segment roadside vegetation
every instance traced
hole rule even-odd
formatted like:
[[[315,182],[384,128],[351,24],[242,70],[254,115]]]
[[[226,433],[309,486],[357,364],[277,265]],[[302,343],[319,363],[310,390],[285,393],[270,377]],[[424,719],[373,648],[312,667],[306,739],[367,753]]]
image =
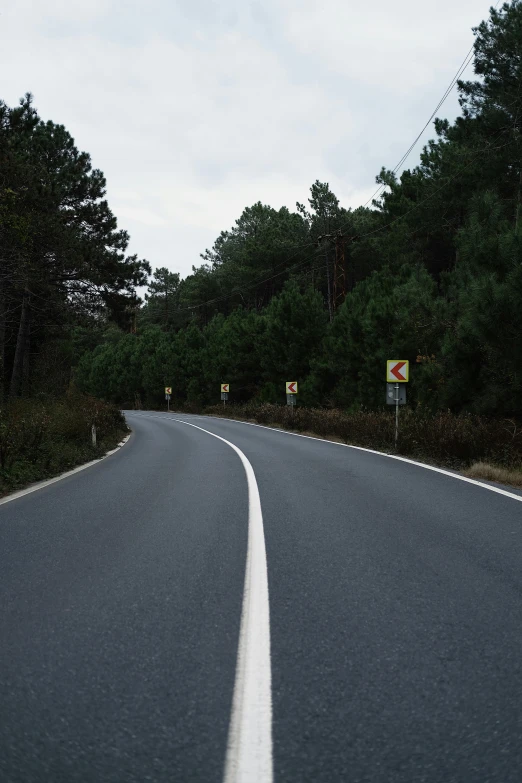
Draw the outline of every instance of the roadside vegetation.
[[[468,477],[512,486],[522,488],[522,466],[517,469],[511,469],[481,461],[472,464],[464,473]]]
[[[466,475],[493,481],[522,484],[522,432],[514,421],[490,419],[471,414],[456,415],[449,412],[441,412],[435,415],[403,409],[400,416],[399,454],[459,470],[466,469]],[[252,422],[325,438],[332,438],[343,443],[394,453],[395,420],[387,411],[359,411],[352,413],[339,410],[321,410],[287,406],[246,404],[242,406],[232,405],[227,406],[219,405],[208,407],[203,412],[207,414]],[[486,463],[496,463],[496,469]]]
[[[117,407],[79,393],[72,389],[63,397],[56,400],[33,399],[29,400],[17,399],[10,401],[2,410],[0,417],[0,496],[7,492],[63,472],[85,462],[101,457],[109,450],[116,447],[129,432],[123,416]],[[92,441],[92,426],[96,427],[96,446]]]

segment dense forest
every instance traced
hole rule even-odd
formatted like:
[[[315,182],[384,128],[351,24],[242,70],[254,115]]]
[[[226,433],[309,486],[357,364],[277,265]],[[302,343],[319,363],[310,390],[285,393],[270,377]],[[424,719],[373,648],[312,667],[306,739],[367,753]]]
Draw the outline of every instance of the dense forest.
[[[220,382],[231,383],[231,401],[284,402],[284,381],[299,380],[301,405],[354,409],[383,407],[385,359],[409,359],[412,364],[408,403],[431,413],[442,410],[520,417],[522,410],[522,0],[514,0],[491,12],[475,31],[473,80],[458,82],[461,114],[453,124],[443,119],[435,120],[435,139],[425,146],[418,166],[399,175],[383,168],[376,180],[381,189],[369,206],[345,210],[326,182],[315,181],[305,204],[297,203],[295,211],[257,203],[246,208],[230,230],[223,231],[187,278],[161,267],[151,275],[147,262],[125,255],[129,236],[119,229],[106,201],[104,179],[62,126],[40,120],[29,95],[14,109],[0,103],[0,358],[2,395],[61,394],[73,381],[82,391],[121,405],[157,406],[163,403],[163,386],[172,385],[175,404],[206,404],[218,401]],[[172,268],[176,267],[176,248],[172,247]]]

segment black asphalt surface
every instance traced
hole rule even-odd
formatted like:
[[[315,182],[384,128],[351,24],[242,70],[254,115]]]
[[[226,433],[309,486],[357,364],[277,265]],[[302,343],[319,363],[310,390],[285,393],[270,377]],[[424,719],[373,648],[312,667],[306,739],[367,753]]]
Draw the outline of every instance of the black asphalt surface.
[[[0,506],[0,581],[2,593],[0,648],[0,783],[222,781],[237,652],[247,541],[248,513],[246,480],[240,459],[226,444],[174,419],[188,420],[235,443],[251,461],[258,482],[263,511],[270,597],[274,762],[275,783],[521,783],[522,772],[522,502],[410,464],[332,444],[229,421],[184,415],[135,412],[127,414],[134,433],[128,444],[103,462],[39,491]]]

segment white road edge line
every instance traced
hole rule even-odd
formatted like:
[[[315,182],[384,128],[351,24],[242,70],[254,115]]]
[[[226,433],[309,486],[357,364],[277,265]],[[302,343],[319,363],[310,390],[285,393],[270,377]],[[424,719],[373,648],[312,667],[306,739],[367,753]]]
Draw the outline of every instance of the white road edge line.
[[[224,783],[273,783],[270,634],[267,565],[262,513],[259,491],[253,468],[249,460],[239,448],[226,439],[192,423],[170,416],[148,416],[138,411],[138,417],[169,419],[197,429],[225,443],[236,452],[242,463],[247,479],[249,508],[247,556],[239,640],[232,708],[230,721],[225,764]]]
[[[39,482],[25,489],[18,491],[0,499],[0,505],[2,505],[39,490],[79,472],[84,470],[100,462],[115,453],[127,443],[132,434],[131,432],[115,448],[107,452],[100,458],[90,461],[71,470],[63,473],[53,478]]]
[[[330,441],[326,439],[309,436],[263,425],[219,416],[209,416],[199,415],[198,418],[229,421],[250,426],[263,428],[273,432],[277,432],[297,437],[309,439],[342,447],[361,451],[385,457],[410,464],[445,475],[450,477],[485,489],[510,498],[522,503],[522,496],[458,474],[452,472],[447,470],[416,461],[408,458],[358,446]]]

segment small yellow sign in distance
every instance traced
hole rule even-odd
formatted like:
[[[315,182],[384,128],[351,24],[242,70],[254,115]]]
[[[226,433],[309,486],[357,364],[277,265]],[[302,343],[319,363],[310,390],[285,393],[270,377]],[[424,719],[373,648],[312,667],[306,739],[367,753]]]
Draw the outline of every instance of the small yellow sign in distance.
[[[230,390],[230,384],[228,383],[222,383],[221,386],[221,393],[228,393]]]
[[[409,381],[409,360],[387,360],[387,366],[386,379],[388,383],[397,383],[399,382],[404,383]]]
[[[297,394],[298,392],[298,382],[294,381],[296,382],[286,382],[286,393],[289,394]]]
[[[165,394],[172,394],[172,387],[165,387]]]

